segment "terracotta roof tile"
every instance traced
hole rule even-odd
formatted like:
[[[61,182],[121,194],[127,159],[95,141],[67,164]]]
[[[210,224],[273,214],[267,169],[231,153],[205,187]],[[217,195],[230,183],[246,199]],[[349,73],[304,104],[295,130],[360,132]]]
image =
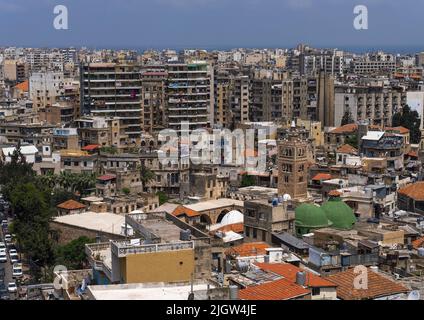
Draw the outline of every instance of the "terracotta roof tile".
[[[368,279],[368,289],[354,289],[354,280],[360,273],[354,273],[354,268],[329,276],[328,279],[338,285],[337,292],[338,297],[344,300],[361,300],[376,299],[376,298],[408,292],[410,290],[402,285],[380,274],[369,269],[367,273]]]
[[[331,190],[328,194],[330,196],[334,197],[338,197],[342,195],[343,194],[339,191],[335,190]]]
[[[93,145],[88,145],[82,148],[81,149],[81,150],[86,151],[92,151],[98,149],[100,146],[96,144],[91,144]]]
[[[344,144],[344,145],[338,148],[337,151],[339,153],[353,154],[357,154],[358,150],[352,146],[348,144]]]
[[[411,151],[406,154],[407,156],[417,158],[418,156],[417,152],[413,151]]]
[[[301,286],[289,281],[285,279],[282,279],[274,281],[254,286],[249,287],[240,291],[239,296],[241,300],[288,300],[302,297],[310,294],[310,291],[306,289]]]
[[[200,215],[200,213],[194,210],[187,208],[183,206],[178,206],[172,213],[173,215],[177,217],[185,215],[189,217],[195,217]]]
[[[351,133],[356,132],[358,128],[358,125],[356,124],[347,124],[336,128],[329,132],[334,134]]]
[[[418,249],[422,247],[424,247],[424,237],[422,237],[417,239],[412,242],[412,245],[414,249]]]
[[[248,256],[264,255],[266,254],[266,250],[264,250],[271,247],[267,243],[261,242],[253,242],[251,243],[244,243],[238,246],[232,247],[225,251],[225,254],[228,255],[245,257]]]
[[[298,272],[305,271],[289,263],[278,263],[274,264],[266,263],[256,263],[255,265],[261,269],[265,271],[270,271],[277,274],[282,276],[286,279],[294,283],[296,282],[296,276]],[[336,287],[336,284],[321,277],[309,272],[307,272],[306,282],[306,286],[311,287]]]
[[[18,84],[13,88],[18,89],[25,92],[29,91],[29,81],[27,80]]]
[[[398,191],[398,193],[404,195],[417,201],[424,201],[424,182],[420,181],[406,186]]]
[[[97,178],[99,180],[103,181],[107,181],[115,179],[116,177],[116,176],[111,174],[109,175],[104,175]]]
[[[332,177],[331,174],[323,173],[319,173],[313,177],[312,180],[315,181],[329,180],[333,178]]]
[[[232,231],[238,233],[243,233],[244,229],[244,225],[241,221],[241,223],[238,223],[226,225],[222,227],[221,227],[214,231],[220,231],[225,232]]]
[[[72,210],[85,209],[86,207],[86,206],[74,200],[70,199],[70,200],[64,202],[56,206],[58,207],[56,208],[68,210]]]
[[[396,133],[402,134],[406,134],[410,132],[410,130],[404,127],[400,126],[396,127],[388,127],[387,126],[386,131],[398,132]]]

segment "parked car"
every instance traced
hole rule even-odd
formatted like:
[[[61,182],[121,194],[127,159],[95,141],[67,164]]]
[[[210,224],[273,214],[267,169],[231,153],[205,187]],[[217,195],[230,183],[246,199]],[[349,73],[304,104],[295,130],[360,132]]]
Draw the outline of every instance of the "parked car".
[[[0,251],[2,249],[6,249],[6,246],[4,242],[0,242]]]
[[[7,258],[6,249],[0,249],[0,263],[4,263],[7,262]]]
[[[10,234],[6,234],[4,237],[5,242],[7,243],[11,243],[12,241],[12,236]]]
[[[20,263],[16,263],[14,264],[13,265],[13,270],[12,275],[13,279],[20,278],[22,278],[23,274],[22,268],[22,264]]]
[[[16,283],[14,282],[10,282],[9,284],[8,282],[8,286],[7,289],[9,293],[13,293],[17,292],[17,288],[18,290]]]
[[[19,257],[17,252],[16,249],[10,249],[9,251],[9,255],[10,261],[12,264],[15,263],[19,261]]]
[[[1,224],[3,228],[4,227],[7,227],[8,225],[8,221],[6,220],[2,220]]]
[[[0,300],[9,300],[8,290],[7,289],[5,285],[3,284],[5,283],[0,283]]]

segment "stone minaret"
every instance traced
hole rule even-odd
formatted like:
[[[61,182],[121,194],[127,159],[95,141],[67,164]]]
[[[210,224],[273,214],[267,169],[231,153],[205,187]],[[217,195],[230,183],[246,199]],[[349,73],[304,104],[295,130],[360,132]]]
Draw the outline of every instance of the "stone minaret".
[[[307,139],[303,138],[293,121],[288,133],[285,135],[284,139],[278,142],[278,194],[281,196],[288,193],[294,201],[307,199],[308,160],[307,155],[309,144]]]

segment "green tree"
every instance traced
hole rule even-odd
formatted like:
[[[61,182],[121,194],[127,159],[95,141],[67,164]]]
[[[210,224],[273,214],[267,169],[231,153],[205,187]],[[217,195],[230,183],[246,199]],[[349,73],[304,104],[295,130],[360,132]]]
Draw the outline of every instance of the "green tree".
[[[358,136],[356,135],[350,135],[345,138],[345,143],[350,145],[355,148],[358,149],[359,144],[358,140]]]
[[[418,113],[416,110],[412,111],[410,107],[407,105],[402,108],[402,110],[394,114],[392,120],[392,126],[395,127],[402,126],[410,130],[410,137],[411,143],[417,144],[420,143],[421,138],[420,123],[420,118]]]
[[[141,181],[143,185],[143,189],[146,189],[148,184],[156,178],[155,173],[144,165],[145,164],[142,164],[139,170],[140,170],[140,181]]]
[[[81,173],[81,174],[65,172],[61,172],[57,178],[57,184],[64,189],[74,193],[78,193],[82,196],[90,193],[93,188],[94,190],[96,183],[96,174]]]
[[[168,196],[163,191],[159,191],[155,194],[159,197],[159,205],[161,205],[167,202],[168,200]]]
[[[354,123],[354,121],[352,117],[352,115],[350,111],[351,110],[347,110],[344,114],[342,118],[341,123],[342,126],[348,124]]]
[[[110,154],[116,154],[118,153],[118,149],[114,146],[104,146],[100,148],[100,152]]]
[[[87,262],[85,252],[85,244],[94,243],[96,239],[89,239],[88,237],[82,236],[77,239],[73,240],[66,245],[58,246],[56,249],[56,254],[55,265],[65,265],[68,269],[77,270],[85,268],[87,266]]]
[[[252,176],[246,174],[244,175],[243,176],[241,182],[241,187],[246,187],[255,185],[255,178]]]
[[[15,185],[22,183],[32,182],[36,175],[31,165],[27,163],[25,158],[22,154],[20,149],[20,145],[19,143],[11,156],[11,161],[7,163],[0,162],[0,183],[2,186],[2,192],[6,199],[9,197],[9,192],[13,189]]]
[[[17,184],[10,193],[10,200],[15,216],[13,228],[20,246],[30,259],[38,261],[40,265],[47,266],[52,260],[53,256],[53,243],[51,239],[51,234],[49,224],[51,217],[46,194],[38,188],[32,183]]]
[[[130,193],[130,189],[128,188],[123,188],[122,191],[125,195],[129,195]]]

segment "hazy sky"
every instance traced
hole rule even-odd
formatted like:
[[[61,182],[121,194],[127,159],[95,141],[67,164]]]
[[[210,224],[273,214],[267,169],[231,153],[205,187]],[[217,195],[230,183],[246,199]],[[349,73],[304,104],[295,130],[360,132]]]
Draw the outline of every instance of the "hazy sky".
[[[222,47],[289,47],[301,42],[319,46],[356,47],[403,46],[424,47],[423,26],[424,1],[420,0],[0,0],[0,46],[14,45],[19,46],[78,46],[101,47],[203,47],[207,48]],[[369,12],[369,30],[358,31],[353,28],[353,8],[359,4],[367,5]],[[66,5],[69,10],[69,30],[54,30],[53,25],[53,7],[58,4]]]

